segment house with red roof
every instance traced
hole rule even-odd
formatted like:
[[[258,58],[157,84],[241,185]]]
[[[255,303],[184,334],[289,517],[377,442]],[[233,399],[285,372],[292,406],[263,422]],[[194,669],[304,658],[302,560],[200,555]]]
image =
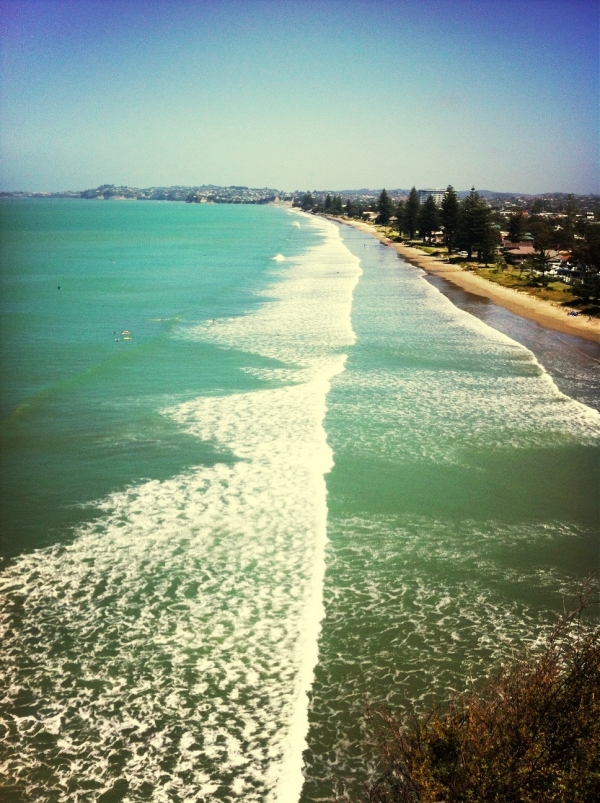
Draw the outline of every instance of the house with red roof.
[[[512,242],[506,239],[503,244],[503,253],[507,262],[511,264],[520,264],[527,260],[532,259],[536,252],[532,241],[527,240],[519,242]]]

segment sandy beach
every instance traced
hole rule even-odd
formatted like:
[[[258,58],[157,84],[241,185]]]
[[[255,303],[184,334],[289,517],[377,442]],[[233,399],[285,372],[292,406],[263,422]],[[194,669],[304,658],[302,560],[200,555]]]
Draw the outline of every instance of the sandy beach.
[[[569,316],[564,308],[547,301],[543,301],[513,289],[500,286],[462,268],[446,263],[427,254],[419,249],[392,241],[370,224],[356,220],[333,218],[331,219],[354,227],[369,234],[395,250],[404,260],[450,282],[468,292],[484,297],[516,314],[534,321],[547,328],[600,343],[600,320],[593,318],[589,321],[587,316]]]

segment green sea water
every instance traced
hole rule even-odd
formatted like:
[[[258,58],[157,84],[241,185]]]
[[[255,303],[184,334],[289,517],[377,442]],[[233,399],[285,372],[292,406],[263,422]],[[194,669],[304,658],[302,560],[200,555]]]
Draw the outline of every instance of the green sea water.
[[[233,220],[218,206],[203,207],[201,220],[194,207],[178,204],[85,204],[61,201],[5,201],[2,218],[2,306],[1,333],[3,441],[3,553],[9,556],[65,537],[66,530],[81,520],[80,506],[143,476],[163,479],[198,461],[216,461],[214,446],[199,443],[160,414],[161,406],[205,393],[240,391],[259,385],[248,373],[239,371],[239,356],[209,344],[182,337],[181,332],[200,321],[244,314],[259,305],[273,262],[268,258],[289,243],[280,216],[265,216],[257,207],[245,207]],[[295,234],[298,248],[302,248],[300,231],[289,229]],[[259,357],[247,357],[258,366],[266,362]],[[132,331],[131,341],[120,333]]]
[[[515,317],[461,296],[453,305],[415,269],[361,233],[279,207],[13,200],[2,203],[2,533],[3,537],[0,773],[3,797],[12,801],[315,801],[352,788],[372,766],[363,720],[365,703],[402,707],[466,687],[515,648],[538,639],[582,578],[598,564],[598,355],[576,339],[552,339]]]
[[[365,716],[367,706],[385,705],[400,712],[443,701],[481,679],[514,651],[539,639],[588,572],[597,571],[599,560],[599,511],[598,412],[561,393],[555,383],[597,408],[599,397],[598,349],[560,335],[553,337],[536,325],[462,295],[454,299],[472,314],[459,310],[425,281],[422,272],[398,260],[392,251],[345,227],[341,235],[352,252],[361,256],[362,276],[354,295],[352,318],[357,338],[343,373],[333,382],[325,425],[336,462],[328,479],[328,544],[324,619],[311,702],[304,801],[315,801],[362,790],[361,782],[378,773]],[[552,377],[523,342],[551,367]]]

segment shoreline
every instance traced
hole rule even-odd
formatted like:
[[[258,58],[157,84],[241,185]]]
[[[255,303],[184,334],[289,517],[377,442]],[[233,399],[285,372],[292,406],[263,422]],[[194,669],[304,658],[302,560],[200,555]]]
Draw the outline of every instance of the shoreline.
[[[467,292],[486,298],[515,314],[533,321],[546,328],[600,343],[600,320],[594,318],[589,322],[585,316],[568,316],[564,309],[548,301],[543,301],[521,293],[516,290],[497,285],[475,274],[441,261],[416,248],[392,241],[369,224],[362,221],[327,217],[333,221],[351,226],[368,234],[387,246],[392,247],[401,258],[410,264],[447,281]]]

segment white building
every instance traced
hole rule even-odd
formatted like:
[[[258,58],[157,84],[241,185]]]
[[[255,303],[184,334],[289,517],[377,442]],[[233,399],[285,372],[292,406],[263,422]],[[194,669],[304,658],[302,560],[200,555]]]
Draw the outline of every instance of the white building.
[[[446,189],[419,189],[418,193],[420,204],[423,205],[426,201],[428,197],[432,196],[437,206],[441,206],[441,204],[444,198],[446,193]]]

